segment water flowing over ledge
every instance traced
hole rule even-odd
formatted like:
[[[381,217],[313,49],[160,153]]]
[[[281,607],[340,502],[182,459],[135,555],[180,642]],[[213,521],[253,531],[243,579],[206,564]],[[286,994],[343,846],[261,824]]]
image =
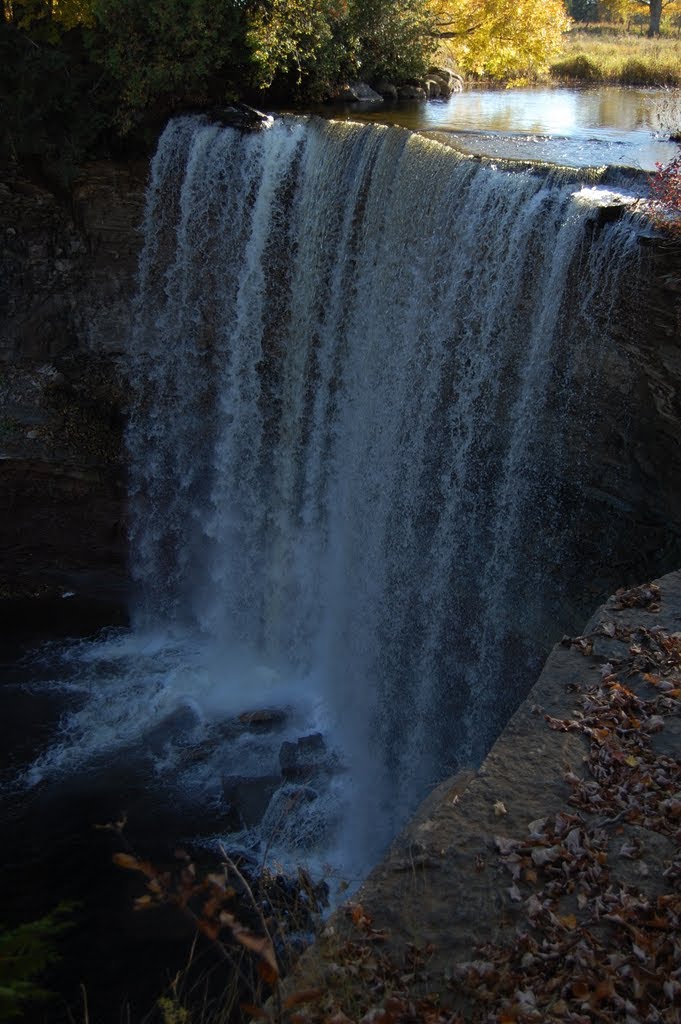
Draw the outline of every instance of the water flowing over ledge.
[[[637,224],[630,214],[605,224],[590,196],[558,175],[501,172],[401,129],[283,118],[266,132],[246,135],[190,117],[169,124],[152,165],[130,372],[134,392],[129,435],[132,502],[132,567],[138,584],[137,631],[171,630],[198,638],[211,682],[192,696],[212,713],[245,710],[260,701],[306,705],[316,727],[327,729],[363,795],[352,804],[356,833],[371,833],[379,814],[385,836],[423,788],[461,763],[478,762],[532,681],[551,633],[566,623],[583,513],[589,500],[581,485],[603,360],[617,324],[622,291],[638,272]]]

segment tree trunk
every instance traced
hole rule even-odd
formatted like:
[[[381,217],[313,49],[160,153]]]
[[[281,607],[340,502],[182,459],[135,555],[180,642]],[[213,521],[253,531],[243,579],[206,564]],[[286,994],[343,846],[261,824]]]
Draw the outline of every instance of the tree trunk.
[[[660,35],[660,25],[662,10],[662,0],[650,0],[650,18],[647,36],[652,38],[652,37]]]

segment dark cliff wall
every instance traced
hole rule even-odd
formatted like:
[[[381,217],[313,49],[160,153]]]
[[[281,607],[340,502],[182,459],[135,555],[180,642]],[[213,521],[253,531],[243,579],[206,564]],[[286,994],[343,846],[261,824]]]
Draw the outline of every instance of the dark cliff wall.
[[[681,423],[681,248],[643,231],[640,241],[640,267],[635,279],[622,281],[618,307],[607,314],[614,344],[603,350],[601,367],[585,366],[580,369],[584,386],[590,389],[592,410],[589,423],[575,423],[573,460],[575,479],[579,478],[581,507],[574,512],[584,524],[579,544],[579,562],[595,567],[592,579],[587,582],[580,610],[585,617],[598,599],[620,585],[632,585],[647,577],[666,573],[681,564],[681,447],[678,440]]]
[[[125,391],[121,363],[129,328],[130,300],[134,287],[147,166],[98,163],[87,167],[69,195],[57,195],[46,187],[8,173],[0,188],[0,598],[60,595],[71,591],[106,602],[119,599],[125,588],[125,509],[124,462],[121,449]]]

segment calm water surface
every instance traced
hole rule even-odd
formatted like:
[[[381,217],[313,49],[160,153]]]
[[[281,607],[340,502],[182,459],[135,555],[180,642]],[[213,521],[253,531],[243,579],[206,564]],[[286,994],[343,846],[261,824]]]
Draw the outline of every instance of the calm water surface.
[[[589,90],[549,89],[468,90],[445,101],[421,103],[384,104],[374,107],[356,105],[343,109],[340,115],[355,120],[399,124],[413,130],[451,134],[450,143],[465,152],[492,157],[541,160],[578,167],[597,167],[607,164],[649,171],[654,169],[657,162],[666,162],[678,152],[678,145],[669,142],[663,129],[665,107],[672,101],[681,109],[681,94],[662,90],[603,87]]]

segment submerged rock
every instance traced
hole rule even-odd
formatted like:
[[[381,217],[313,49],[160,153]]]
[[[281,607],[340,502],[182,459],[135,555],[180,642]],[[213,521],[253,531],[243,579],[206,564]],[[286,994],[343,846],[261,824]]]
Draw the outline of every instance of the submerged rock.
[[[274,122],[274,118],[244,103],[236,102],[226,107],[213,108],[210,112],[211,119],[226,126],[249,132],[262,130],[271,126]]]
[[[259,710],[244,712],[238,716],[239,722],[246,726],[253,731],[267,731],[283,724],[286,720],[288,716],[286,711],[282,709],[270,708],[264,708]]]
[[[383,103],[383,96],[373,89],[365,82],[356,81],[342,85],[331,98],[336,101],[341,102],[360,102]]]
[[[332,760],[328,754],[325,742],[321,734],[315,733],[301,738],[295,742],[285,741],[280,748],[279,759],[282,775],[286,779],[294,779],[307,778],[331,767]]]
[[[267,775],[259,777],[224,776],[222,780],[223,794],[229,806],[231,814],[230,822],[233,828],[238,829],[255,826],[260,823],[267,810],[273,795],[281,783],[281,778],[277,775]]]

